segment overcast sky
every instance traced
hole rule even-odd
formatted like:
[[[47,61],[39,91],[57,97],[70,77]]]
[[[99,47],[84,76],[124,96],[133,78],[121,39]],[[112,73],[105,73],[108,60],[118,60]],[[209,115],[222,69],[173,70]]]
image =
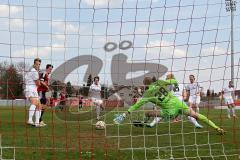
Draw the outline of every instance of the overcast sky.
[[[230,12],[226,12],[224,0],[124,0],[77,0],[0,0],[0,53],[2,61],[17,62],[24,61],[30,65],[35,57],[39,57],[43,59],[42,68],[48,63],[52,63],[55,68],[66,61],[74,57],[84,55],[93,55],[103,60],[103,65],[100,75],[102,83],[109,85],[112,83],[110,71],[112,56],[121,53],[127,55],[128,61],[133,63],[140,62],[146,62],[159,63],[168,67],[169,71],[173,72],[180,83],[188,83],[188,74],[195,74],[197,78],[206,91],[209,88],[218,91],[225,87],[230,76]],[[240,89],[238,66],[240,55],[240,11],[239,0],[237,0],[237,8],[234,19],[235,67],[235,82]],[[108,42],[114,42],[117,44],[124,40],[128,40],[133,42],[133,48],[126,50],[117,49],[111,52],[105,52],[103,47]],[[83,76],[86,70],[87,66],[82,66],[69,74],[66,80],[78,85],[83,84]],[[144,72],[138,72],[132,75],[130,70],[126,78],[136,77]]]

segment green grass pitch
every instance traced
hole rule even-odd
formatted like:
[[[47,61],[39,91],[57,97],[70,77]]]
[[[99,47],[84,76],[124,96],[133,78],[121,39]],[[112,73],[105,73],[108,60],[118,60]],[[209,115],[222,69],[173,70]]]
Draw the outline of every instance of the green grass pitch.
[[[216,123],[226,130],[227,134],[223,136],[217,135],[215,131],[204,124],[204,129],[195,129],[185,118],[182,122],[176,123],[172,123],[164,122],[159,124],[154,128],[137,128],[130,124],[130,117],[123,124],[118,126],[113,124],[112,119],[115,112],[108,112],[103,119],[104,119],[107,125],[105,130],[96,130],[94,125],[96,121],[95,119],[86,121],[77,121],[67,122],[56,117],[55,113],[53,109],[48,109],[44,115],[44,119],[47,124],[45,128],[36,128],[26,125],[25,123],[28,116],[27,111],[28,107],[16,107],[1,107],[0,111],[1,159],[10,159],[23,160],[32,159],[36,160],[41,159],[47,160],[54,159],[93,159],[128,160],[132,159],[136,160],[151,159],[170,159],[207,160],[211,159],[218,160],[224,159],[235,160],[239,159],[240,152],[239,148],[240,142],[240,119],[232,120],[226,118],[226,110],[202,109],[201,112],[206,115]],[[139,111],[132,114],[132,119],[142,119],[143,111]],[[79,112],[74,108],[71,109],[74,114],[78,114],[87,110],[86,107],[83,111]],[[123,112],[122,108],[119,112]],[[63,117],[65,113],[61,113]]]

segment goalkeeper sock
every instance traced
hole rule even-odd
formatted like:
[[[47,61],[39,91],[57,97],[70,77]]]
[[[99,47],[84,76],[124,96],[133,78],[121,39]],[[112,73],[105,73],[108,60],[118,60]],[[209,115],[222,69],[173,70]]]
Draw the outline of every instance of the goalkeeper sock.
[[[198,113],[198,119],[202,121],[208,125],[215,129],[220,128],[216,125],[210,120],[205,116],[203,115]]]
[[[29,117],[28,121],[30,122],[34,121],[32,119],[35,112],[36,106],[33,104],[32,103],[29,109]]]
[[[155,126],[156,124],[160,122],[161,118],[159,117],[155,117],[153,121],[149,124],[151,127]]]

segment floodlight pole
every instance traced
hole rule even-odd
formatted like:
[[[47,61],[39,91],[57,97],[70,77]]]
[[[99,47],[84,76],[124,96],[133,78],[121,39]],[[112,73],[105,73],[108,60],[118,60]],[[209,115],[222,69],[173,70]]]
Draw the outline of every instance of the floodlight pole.
[[[226,7],[226,11],[229,12],[230,10],[231,14],[231,80],[234,85],[234,38],[233,27],[234,23],[233,25],[234,19],[234,11],[236,11],[236,1],[234,0],[225,0]]]

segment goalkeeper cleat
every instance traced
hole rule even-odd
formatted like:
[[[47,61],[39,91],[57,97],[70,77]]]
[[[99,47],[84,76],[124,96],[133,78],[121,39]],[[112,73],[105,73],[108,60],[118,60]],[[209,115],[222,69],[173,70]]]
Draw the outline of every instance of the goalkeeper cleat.
[[[123,114],[118,114],[113,116],[115,117],[113,120],[115,124],[119,124],[123,122],[125,120],[126,116],[126,115],[124,112]]]
[[[156,125],[147,124],[146,127],[149,128],[154,128],[155,126]]]
[[[216,129],[217,131],[220,135],[223,135],[227,132],[222,129],[222,128],[218,128]]]
[[[133,120],[133,125],[136,127],[144,127],[144,123],[141,121],[136,121],[138,120],[134,121]]]

